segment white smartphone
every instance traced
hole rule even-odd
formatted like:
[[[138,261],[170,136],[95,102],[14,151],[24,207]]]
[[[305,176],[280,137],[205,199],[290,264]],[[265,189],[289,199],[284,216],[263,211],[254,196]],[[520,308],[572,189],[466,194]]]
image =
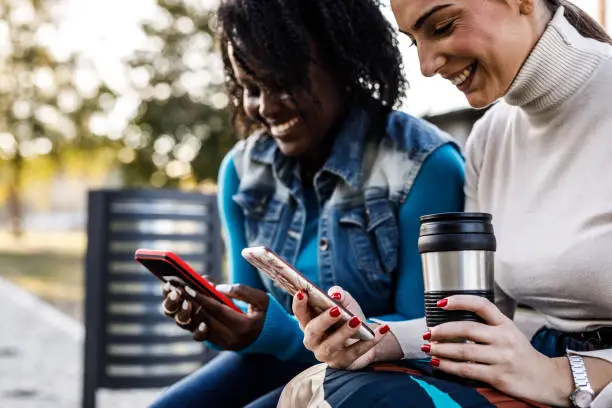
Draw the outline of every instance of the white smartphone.
[[[273,251],[266,247],[261,246],[242,249],[242,256],[255,267],[266,275],[292,296],[294,296],[300,289],[308,294],[309,306],[318,314],[337,305],[341,313],[341,322],[348,322],[354,315],[336,302],[324,292]],[[356,334],[356,338],[367,341],[374,339],[375,335],[371,328],[363,321]]]

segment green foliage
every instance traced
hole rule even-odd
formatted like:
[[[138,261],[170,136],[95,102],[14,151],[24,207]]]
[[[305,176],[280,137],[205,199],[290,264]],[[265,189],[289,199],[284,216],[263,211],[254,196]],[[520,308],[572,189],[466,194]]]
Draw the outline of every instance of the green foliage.
[[[224,155],[236,141],[230,129],[221,58],[214,48],[214,33],[211,20],[212,12],[201,1],[175,0],[158,0],[156,16],[149,21],[145,21],[142,27],[148,38],[148,47],[138,51],[130,62],[130,78],[142,101],[137,114],[128,129],[126,139],[138,140],[123,151],[124,172],[126,184],[133,185],[175,186],[186,180],[197,182],[208,179],[216,179],[218,168]]]
[[[103,121],[105,116],[112,107],[115,96],[97,78],[91,69],[71,55],[65,55],[53,49],[58,31],[55,13],[59,4],[57,0],[5,0],[0,3],[0,169],[2,173],[2,189],[0,195],[7,198],[15,232],[19,233],[23,207],[21,198],[28,179],[24,174],[41,157],[52,159],[52,167],[47,159],[40,172],[30,172],[29,174],[42,174],[44,178],[61,166],[64,154],[78,152],[89,155],[114,144],[103,133],[94,135],[92,131],[92,123]]]

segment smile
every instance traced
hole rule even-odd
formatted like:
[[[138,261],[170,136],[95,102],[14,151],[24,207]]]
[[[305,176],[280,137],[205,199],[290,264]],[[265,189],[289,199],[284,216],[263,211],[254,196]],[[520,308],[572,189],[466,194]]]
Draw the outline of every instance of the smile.
[[[276,125],[270,127],[270,130],[273,136],[281,136],[286,134],[291,131],[294,126],[299,122],[299,118],[294,118],[286,122]]]
[[[460,88],[461,87],[467,83],[467,82],[475,71],[476,69],[476,63],[473,64],[466,68],[457,75],[447,78],[452,84]]]

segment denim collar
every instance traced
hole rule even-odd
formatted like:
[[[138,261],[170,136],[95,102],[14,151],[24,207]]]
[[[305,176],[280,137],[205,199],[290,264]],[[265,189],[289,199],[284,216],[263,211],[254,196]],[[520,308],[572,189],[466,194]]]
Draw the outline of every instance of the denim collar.
[[[342,178],[351,188],[356,188],[360,185],[362,178],[362,163],[366,145],[365,141],[371,122],[370,114],[362,107],[354,107],[349,112],[340,130],[336,136],[332,148],[331,154],[319,173],[328,172]],[[267,132],[263,132],[256,142],[251,152],[251,159],[272,166],[280,179],[287,185],[292,185],[291,177],[297,174],[297,160],[283,156],[274,140]]]

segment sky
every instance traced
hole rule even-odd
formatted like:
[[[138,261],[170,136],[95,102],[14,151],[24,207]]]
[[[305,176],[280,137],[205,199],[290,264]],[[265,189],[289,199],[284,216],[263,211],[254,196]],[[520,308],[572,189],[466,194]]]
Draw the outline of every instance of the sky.
[[[76,51],[81,52],[92,61],[101,78],[119,92],[127,91],[126,75],[121,61],[129,56],[133,50],[144,44],[145,38],[139,28],[139,20],[155,17],[155,9],[154,0],[63,0],[65,5],[59,39],[55,42],[58,52]],[[441,113],[469,106],[462,94],[446,80],[439,77],[427,78],[421,76],[415,49],[408,46],[408,42],[400,37],[400,46],[405,59],[406,74],[411,85],[402,109],[416,116]],[[575,0],[574,3],[593,15],[597,16],[598,0]],[[607,0],[609,5],[607,15],[608,27],[612,26],[612,0]],[[212,10],[217,0],[196,0]],[[395,25],[390,9],[387,4],[382,10]]]

